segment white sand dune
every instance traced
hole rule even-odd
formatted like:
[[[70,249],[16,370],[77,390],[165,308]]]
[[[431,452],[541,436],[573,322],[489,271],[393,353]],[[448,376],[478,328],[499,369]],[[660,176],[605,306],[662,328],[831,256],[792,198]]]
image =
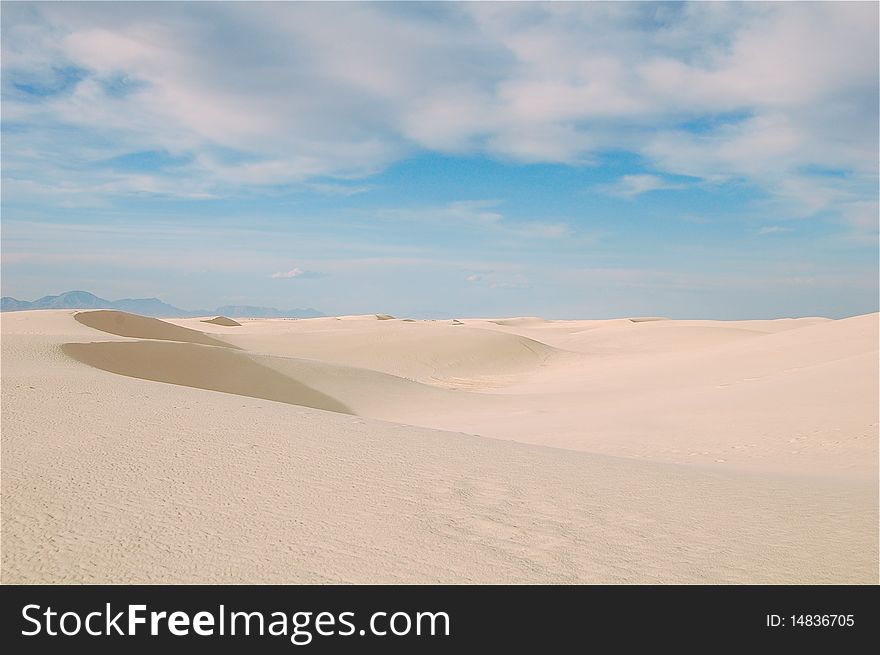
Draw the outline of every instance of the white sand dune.
[[[516,317],[512,318],[495,320],[490,320],[490,322],[500,326],[526,326],[546,323],[546,321],[539,317]]]
[[[841,320],[795,319],[776,321],[546,321],[541,319],[379,320],[375,316],[296,320],[247,320],[235,328],[194,319],[163,321],[116,312],[56,310],[2,315],[2,582],[878,582],[877,490],[877,314]]]
[[[154,341],[67,343],[61,346],[62,352],[79,361],[105,371],[137,378],[269,400],[341,413],[398,421],[442,411],[475,409],[486,406],[476,398],[461,395],[381,372],[312,360],[251,353],[236,349],[189,343]]]
[[[74,319],[82,324],[100,331],[119,336],[143,339],[153,339],[221,346],[229,345],[199,331],[177,326],[158,319],[145,317],[114,310],[96,310],[98,311],[80,312],[74,314]]]
[[[545,321],[541,319],[466,320],[462,326],[432,321],[384,321],[380,327],[371,315],[358,320],[254,321],[235,334],[214,335],[247,351],[313,360],[381,372],[458,392],[416,404],[404,393],[395,402],[359,403],[358,415],[562,448],[675,463],[873,478],[876,472],[878,316],[874,314],[837,321],[813,318],[772,321]],[[352,389],[336,390],[333,376],[313,376],[308,384],[337,399],[350,396]]]
[[[369,369],[444,387],[480,387],[493,388],[507,383],[508,379],[524,377],[553,360],[567,357],[561,350],[524,336],[457,326],[454,332],[450,323],[385,320],[379,324],[372,315],[358,320],[313,319],[293,321],[248,321],[245,330],[230,334],[214,335],[226,343],[254,352],[313,359],[350,366]],[[191,324],[185,320],[176,322],[182,325]]]

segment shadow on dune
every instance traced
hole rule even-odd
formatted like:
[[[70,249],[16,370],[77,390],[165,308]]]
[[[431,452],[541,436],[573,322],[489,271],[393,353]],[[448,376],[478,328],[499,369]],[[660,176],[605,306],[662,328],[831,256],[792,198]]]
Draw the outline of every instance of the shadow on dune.
[[[228,327],[240,327],[242,324],[234,320],[224,316],[218,316],[212,319],[201,320],[204,323],[211,324]]]
[[[161,320],[113,310],[100,310],[76,313],[73,318],[80,323],[94,329],[119,336],[143,339],[152,339],[192,343],[238,349],[237,347],[198,331],[171,324]]]
[[[136,378],[240,395],[346,414],[355,414],[350,408],[341,402],[300,382],[256,362],[243,352],[226,347],[216,347],[193,343],[150,341],[122,342],[70,343],[62,345],[62,351],[80,362],[105,371]]]

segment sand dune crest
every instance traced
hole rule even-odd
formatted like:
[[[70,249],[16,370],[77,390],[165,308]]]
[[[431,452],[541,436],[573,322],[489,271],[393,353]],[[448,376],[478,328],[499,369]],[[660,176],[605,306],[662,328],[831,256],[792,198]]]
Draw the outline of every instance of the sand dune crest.
[[[425,322],[409,323],[394,321],[377,322],[372,318],[329,323],[318,320],[298,321],[287,331],[262,329],[257,325],[248,324],[249,330],[223,336],[228,341],[248,351],[310,359],[377,371],[431,385],[449,388],[495,388],[508,385],[511,380],[527,377],[553,361],[566,358],[571,354],[528,337],[461,325]]]
[[[228,318],[224,316],[218,316],[214,318],[202,320],[201,322],[215,325],[230,327],[241,327],[242,324],[232,319]]]
[[[515,318],[492,320],[488,322],[501,326],[535,325],[545,323],[545,319],[538,317],[513,317]]]
[[[197,331],[171,324],[161,320],[112,310],[99,310],[97,311],[79,312],[74,315],[74,319],[80,323],[97,330],[119,336],[134,338],[184,342],[232,348],[237,347]]]

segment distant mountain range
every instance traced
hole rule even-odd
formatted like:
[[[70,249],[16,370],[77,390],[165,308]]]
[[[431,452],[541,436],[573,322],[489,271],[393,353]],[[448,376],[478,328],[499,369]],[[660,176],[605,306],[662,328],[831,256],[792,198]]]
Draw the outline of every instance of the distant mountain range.
[[[186,310],[175,307],[156,298],[107,300],[85,291],[70,291],[56,296],[46,296],[34,301],[25,301],[6,296],[0,299],[0,312],[45,309],[114,309],[147,316],[160,317],[191,317],[217,315],[232,317],[281,318],[285,317],[306,318],[325,316],[312,308],[301,309],[281,310],[274,308],[239,305],[222,306],[212,310],[206,309]]]

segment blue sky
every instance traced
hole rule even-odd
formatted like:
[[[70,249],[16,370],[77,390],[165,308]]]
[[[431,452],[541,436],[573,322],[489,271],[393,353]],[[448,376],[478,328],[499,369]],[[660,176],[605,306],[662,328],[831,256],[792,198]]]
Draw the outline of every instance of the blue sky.
[[[316,308],[330,314],[376,312],[417,317],[520,315],[572,318],[656,315],[729,319],[805,315],[845,316],[878,310],[878,6],[874,3],[555,3],[326,3],[2,3],[2,294],[26,299],[81,288],[108,298],[154,296],[184,308],[237,304]]]

